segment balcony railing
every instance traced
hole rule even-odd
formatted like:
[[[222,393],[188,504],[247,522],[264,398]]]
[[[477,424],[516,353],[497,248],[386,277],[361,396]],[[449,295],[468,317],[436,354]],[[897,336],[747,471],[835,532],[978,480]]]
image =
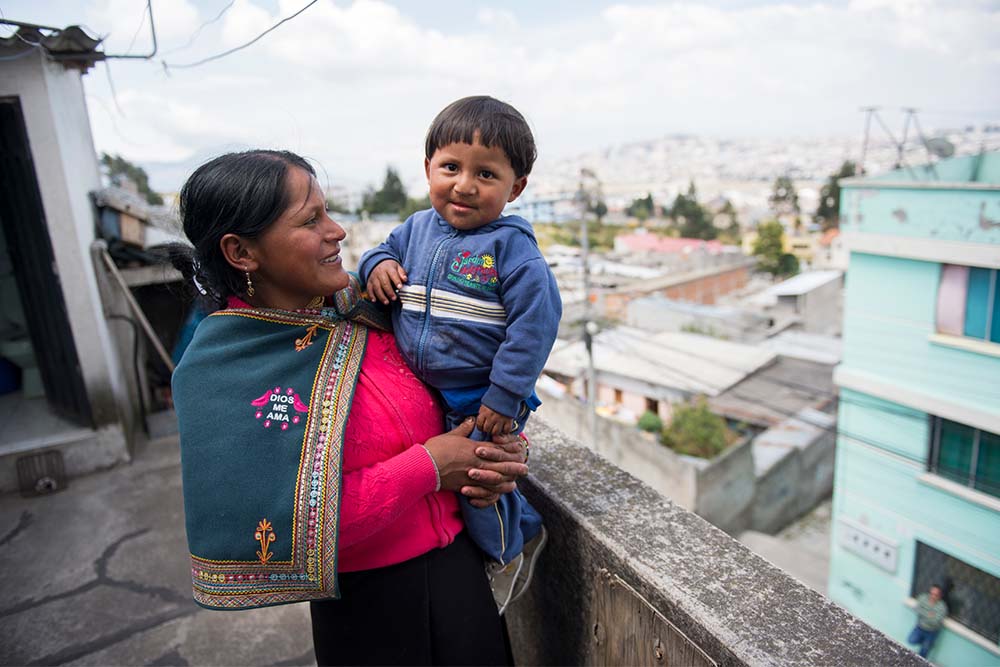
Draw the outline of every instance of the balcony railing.
[[[704,520],[678,506],[538,419],[528,427],[532,439],[531,478],[520,487],[545,517],[550,536],[529,592],[512,606],[507,616],[518,664],[583,665],[926,665],[921,658],[774,567]]]

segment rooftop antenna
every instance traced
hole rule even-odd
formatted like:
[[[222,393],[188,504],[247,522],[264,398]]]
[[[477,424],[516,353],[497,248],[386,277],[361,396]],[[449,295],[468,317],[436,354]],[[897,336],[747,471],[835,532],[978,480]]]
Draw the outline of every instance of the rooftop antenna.
[[[865,163],[869,140],[870,134],[871,121],[873,114],[877,111],[878,107],[870,106],[872,107],[862,107],[861,110],[866,113],[864,135],[861,156],[859,163],[859,175],[863,176],[866,172]]]
[[[940,180],[934,162],[930,159],[932,155],[939,158],[950,157],[954,152],[954,146],[947,139],[941,138],[935,139],[932,147],[931,141],[926,138],[919,123],[917,115],[917,109],[913,108],[905,108],[903,109],[907,114],[907,119],[912,117],[919,137],[921,142],[928,154],[928,164],[931,172],[935,180]]]

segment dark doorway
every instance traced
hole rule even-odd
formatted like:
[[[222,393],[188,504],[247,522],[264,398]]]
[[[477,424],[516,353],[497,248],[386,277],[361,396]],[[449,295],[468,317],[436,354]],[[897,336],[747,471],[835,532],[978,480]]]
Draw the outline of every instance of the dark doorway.
[[[55,413],[80,425],[93,427],[93,419],[69,322],[62,288],[57,274],[52,247],[20,103],[16,98],[0,98],[0,227],[5,238],[27,329],[47,401]]]

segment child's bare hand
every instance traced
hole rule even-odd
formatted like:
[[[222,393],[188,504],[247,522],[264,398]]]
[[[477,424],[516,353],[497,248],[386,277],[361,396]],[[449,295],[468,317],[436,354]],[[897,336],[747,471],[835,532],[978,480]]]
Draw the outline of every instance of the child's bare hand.
[[[403,283],[407,281],[407,275],[399,263],[393,260],[384,260],[374,268],[368,279],[367,290],[370,298],[373,302],[377,300],[386,305],[397,299],[397,290],[401,288]]]
[[[485,405],[481,405],[476,421],[476,427],[485,434],[493,436],[509,434],[512,428],[513,418],[502,415],[494,411]]]

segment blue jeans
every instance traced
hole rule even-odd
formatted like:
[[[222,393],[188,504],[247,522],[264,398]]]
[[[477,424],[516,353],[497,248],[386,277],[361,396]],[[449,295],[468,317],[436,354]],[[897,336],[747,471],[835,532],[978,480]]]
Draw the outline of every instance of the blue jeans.
[[[933,631],[925,630],[916,625],[907,638],[908,644],[916,644],[920,645],[919,656],[926,658],[933,646],[940,631]]]
[[[523,550],[524,545],[541,532],[542,518],[528,502],[518,489],[503,495],[495,505],[484,508],[473,507],[467,497],[459,496],[463,518],[469,535],[491,561],[507,564]],[[520,434],[530,413],[529,408],[523,404],[515,422],[513,433]],[[467,416],[461,412],[450,411],[446,416],[448,428],[453,429]],[[475,428],[469,438],[478,441],[490,441],[489,437]]]

